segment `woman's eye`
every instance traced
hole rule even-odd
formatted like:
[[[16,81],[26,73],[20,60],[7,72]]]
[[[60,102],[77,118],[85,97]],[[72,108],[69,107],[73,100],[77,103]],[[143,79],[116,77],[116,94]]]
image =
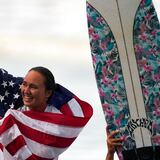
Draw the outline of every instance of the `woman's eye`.
[[[33,85],[31,85],[30,88],[35,89],[37,89],[37,86]]]
[[[23,85],[24,87],[28,85],[26,83],[22,83],[22,87]]]

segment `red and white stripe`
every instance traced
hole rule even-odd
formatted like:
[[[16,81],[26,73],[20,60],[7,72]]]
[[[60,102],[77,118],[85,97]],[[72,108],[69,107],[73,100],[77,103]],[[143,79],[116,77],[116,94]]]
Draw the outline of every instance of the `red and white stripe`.
[[[69,147],[77,137],[92,115],[92,110],[91,106],[87,103],[81,100],[76,97],[74,97],[66,104],[62,106],[61,110],[62,114],[45,112],[41,112],[25,111],[23,112],[15,110],[8,110],[4,118],[0,122],[0,142],[13,158],[13,159],[32,160],[52,160],[57,157]]]

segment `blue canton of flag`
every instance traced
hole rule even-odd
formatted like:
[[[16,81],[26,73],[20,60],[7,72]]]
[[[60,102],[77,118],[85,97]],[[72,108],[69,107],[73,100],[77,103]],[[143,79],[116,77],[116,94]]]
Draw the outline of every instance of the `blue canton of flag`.
[[[23,105],[22,99],[20,91],[20,86],[23,80],[23,78],[19,77],[13,77],[12,75],[8,74],[8,72],[3,69],[0,69],[0,116],[3,117],[6,112],[9,108],[14,108],[16,109]]]

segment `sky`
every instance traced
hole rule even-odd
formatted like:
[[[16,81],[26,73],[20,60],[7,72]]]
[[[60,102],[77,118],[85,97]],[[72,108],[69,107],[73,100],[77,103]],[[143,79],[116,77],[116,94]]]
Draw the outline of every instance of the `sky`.
[[[87,101],[93,106],[94,112],[93,116],[78,138],[67,151],[62,154],[59,159],[62,160],[99,160],[104,159],[107,152],[105,126],[106,126],[98,94],[93,68],[91,58],[87,27],[86,12],[86,2],[81,0],[14,0],[0,0],[0,67],[5,69],[16,76],[24,76],[31,67],[40,65],[49,68],[54,74],[56,82],[61,84],[73,92],[82,99]],[[160,18],[160,5],[159,0],[153,0],[156,7],[159,18]]]

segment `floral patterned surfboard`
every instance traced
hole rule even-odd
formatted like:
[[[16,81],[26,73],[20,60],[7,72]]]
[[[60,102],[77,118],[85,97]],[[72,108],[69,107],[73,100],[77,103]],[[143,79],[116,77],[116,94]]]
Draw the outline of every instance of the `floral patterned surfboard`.
[[[121,131],[119,136],[124,136],[125,140],[122,148],[119,148],[117,152],[120,159],[127,159],[132,160],[130,158],[150,160],[160,156],[158,152],[160,144],[160,26],[152,0],[87,0],[87,9],[88,29],[93,63],[99,94],[108,128],[108,132],[118,129]]]

